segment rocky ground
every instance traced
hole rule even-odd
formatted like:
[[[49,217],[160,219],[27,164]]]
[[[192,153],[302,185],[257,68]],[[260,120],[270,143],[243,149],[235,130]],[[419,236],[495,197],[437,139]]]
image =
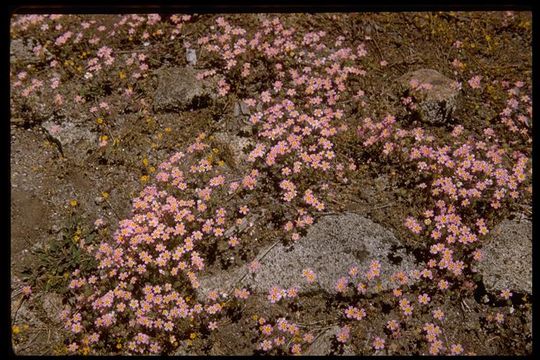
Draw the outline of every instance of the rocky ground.
[[[481,248],[483,261],[475,262],[453,281],[449,292],[438,292],[423,276],[412,277],[403,290],[410,300],[430,293],[430,309],[417,303],[413,318],[403,317],[393,292],[396,287],[391,278],[397,272],[411,273],[429,267],[431,238],[414,234],[403,223],[410,216],[420,217],[433,198],[417,184],[424,182],[424,173],[399,160],[368,149],[360,129],[364,118],[378,119],[394,113],[403,129],[421,128],[439,144],[453,144],[456,125],[485,142],[492,136],[513,162],[518,151],[530,160],[532,115],[524,119],[515,138],[501,123],[509,89],[519,81],[525,97],[531,91],[531,14],[523,12],[451,13],[307,14],[249,14],[224,16],[225,20],[253,34],[259,24],[277,18],[300,33],[325,30],[332,41],[357,48],[361,42],[368,54],[362,64],[364,72],[339,101],[345,115],[342,122],[350,131],[339,132],[334,140],[336,157],[350,169],[326,181],[325,209],[311,213],[313,224],[301,228],[295,241],[282,228],[295,209],[272,191],[273,171],[262,174],[265,190],[236,197],[221,196],[217,201],[222,206],[249,204],[249,212],[225,231],[226,239],[235,234],[242,242],[236,247],[221,241],[200,244],[206,267],[199,275],[200,288],[185,289],[185,297],[205,303],[214,290],[227,293],[222,302],[224,308],[216,329],[208,331],[208,319],[176,328],[172,355],[247,355],[263,353],[259,326],[283,317],[301,329],[288,343],[298,343],[299,333],[314,335],[301,346],[304,353],[317,355],[340,354],[429,354],[433,342],[425,340],[424,324],[435,323],[442,328],[443,353],[465,353],[483,355],[524,355],[532,353],[532,182],[529,169],[516,201],[505,202],[497,211],[487,203],[462,214],[464,219],[480,217],[488,220],[489,232],[475,247],[454,250],[464,260]],[[145,16],[123,20],[122,16],[63,16],[58,18],[13,16],[11,28],[11,242],[12,344],[16,354],[67,354],[72,336],[64,327],[63,308],[73,304],[76,294],[69,285],[77,268],[87,275],[96,269],[96,261],[83,250],[113,237],[123,220],[134,216],[133,200],[145,186],[155,184],[160,165],[178,151],[183,151],[204,131],[213,154],[211,160],[230,181],[239,181],[252,169],[248,156],[262,137],[251,121],[253,115],[265,110],[265,100],[249,107],[244,99],[256,98],[271,85],[265,56],[252,60],[249,81],[237,74],[227,79],[231,88],[225,97],[218,77],[198,78],[199,73],[224,67],[197,40],[219,27],[218,15],[196,15],[179,20],[163,15],[159,20]],[[360,275],[369,272],[375,259],[381,266],[380,281],[371,282],[365,293],[337,290],[336,283],[354,266]],[[296,289],[298,295],[290,300],[268,302],[270,288]],[[368,316],[351,324],[342,314],[351,304],[362,304]],[[89,56],[107,62],[105,46],[112,47],[113,65],[92,71]],[[97,354],[126,351],[119,339],[115,349],[102,342]],[[233,299],[233,291],[244,287],[252,294],[245,300]],[[303,270],[312,269],[318,278],[313,284],[302,280]],[[388,329],[389,319],[400,319],[400,331]],[[445,313],[444,321],[433,320],[434,308]],[[351,330],[350,340],[339,341],[344,328]],[[304,179],[306,184],[316,183],[317,171]],[[290,347],[272,349],[271,354],[289,353]],[[477,90],[475,76],[481,76],[481,90]],[[413,147],[405,140],[392,146]],[[372,345],[382,336],[386,346]],[[503,291],[512,291],[509,299],[500,296]],[[419,88],[412,80],[431,86]]]

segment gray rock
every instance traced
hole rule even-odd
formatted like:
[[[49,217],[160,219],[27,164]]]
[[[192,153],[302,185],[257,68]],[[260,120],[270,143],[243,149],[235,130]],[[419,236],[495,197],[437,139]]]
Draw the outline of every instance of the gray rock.
[[[240,109],[243,115],[250,115],[250,111],[248,105],[246,103],[242,102],[240,102]]]
[[[196,77],[196,71],[191,67],[186,67],[182,68],[163,68],[156,71],[158,78],[158,86],[154,96],[153,105],[155,112],[162,112],[184,110],[190,107],[196,107],[204,103],[211,98],[210,85],[209,81],[199,80]]]
[[[57,324],[62,324],[62,320],[60,314],[63,308],[62,300],[61,296],[55,293],[44,293],[41,298],[42,304],[43,309],[49,320]]]
[[[238,165],[247,164],[247,159],[246,148],[253,144],[252,140],[248,138],[237,136],[233,134],[226,132],[218,132],[213,134],[216,140],[222,143],[227,145],[232,151],[234,158],[235,163]]]
[[[196,52],[194,49],[188,48],[186,50],[186,60],[190,66],[195,66],[197,62],[197,57]]]
[[[197,356],[200,355],[195,352],[188,346],[186,341],[181,341],[180,344],[180,346],[174,351],[172,355],[177,356]]]
[[[459,92],[455,82],[435,70],[429,69],[421,69],[405,74],[397,80],[401,91],[405,90],[409,94],[414,96],[418,103],[416,111],[422,121],[431,124],[444,124],[450,119],[457,105]],[[410,82],[413,79],[417,80],[421,85],[426,83],[431,85],[431,89],[417,88],[413,88]]]
[[[332,342],[335,338],[337,334],[340,329],[337,325],[329,329],[325,330],[323,334],[317,337],[315,341],[311,344],[305,353],[305,355],[324,356],[328,355],[332,355]],[[344,351],[342,355],[347,356],[355,355],[350,345],[344,345]]]
[[[233,113],[234,117],[239,118],[245,121],[249,118],[250,113],[249,106],[242,101],[237,101],[234,105]]]
[[[317,279],[321,289],[329,293],[335,293],[335,285],[338,278],[348,275],[348,270],[354,265],[358,266],[360,272],[356,280],[365,281],[364,274],[368,271],[371,260],[379,260],[381,264],[380,290],[391,289],[390,275],[399,270],[408,273],[415,268],[414,258],[403,251],[394,249],[401,244],[392,233],[368,219],[355,214],[345,214],[334,216],[326,216],[310,227],[306,236],[287,248],[281,244],[262,250],[259,255],[261,267],[256,273],[245,276],[248,267],[237,268],[231,271],[200,279],[201,286],[199,290],[201,296],[212,290],[228,290],[231,286],[248,285],[256,291],[265,292],[274,285],[283,288],[299,286],[299,293],[317,290],[317,286],[306,282],[302,276],[302,269],[311,268],[317,275]],[[393,263],[389,258],[398,259]]]
[[[26,39],[26,43],[23,39],[16,39],[11,41],[10,48],[11,62],[18,61],[33,63],[38,62],[38,59],[32,51],[33,47],[37,45],[37,41],[33,39]]]
[[[238,117],[240,114],[240,106],[239,102],[236,102],[234,105],[233,115],[236,117]]]
[[[483,275],[483,280],[487,290],[499,292],[504,289],[508,289],[521,292],[532,293],[532,222],[528,220],[504,220],[498,226],[493,229],[491,237],[483,247],[484,254],[484,258],[476,267],[479,272]]]
[[[33,48],[38,45],[39,45],[39,41],[33,38],[28,38],[24,39],[17,39],[11,40],[10,45],[10,60],[13,64],[16,60],[25,64],[33,64],[38,63],[42,60],[33,52]],[[51,60],[54,56],[45,48],[43,48],[44,56],[45,54],[44,60]]]
[[[66,121],[59,123],[52,121],[44,121],[41,125],[49,134],[53,138],[60,142],[63,147],[73,144],[77,144],[80,142],[90,142],[95,148],[97,141],[97,134],[90,131],[90,129],[72,122]]]

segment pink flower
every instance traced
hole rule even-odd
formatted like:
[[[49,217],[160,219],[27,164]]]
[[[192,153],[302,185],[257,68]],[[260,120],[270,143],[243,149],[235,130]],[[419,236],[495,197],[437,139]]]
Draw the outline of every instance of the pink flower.
[[[268,336],[269,335],[272,333],[273,329],[271,325],[269,324],[265,324],[260,327],[261,333]]]
[[[365,284],[361,282],[359,283],[358,283],[356,288],[359,293],[361,294],[365,294],[367,292],[367,288],[366,284]]]
[[[376,337],[373,342],[372,344],[374,349],[379,350],[380,350],[384,349],[385,345],[385,340],[379,337]]]
[[[270,102],[271,99],[270,94],[268,91],[265,91],[261,93],[261,99],[263,103],[267,103]]]
[[[245,215],[249,212],[249,208],[245,205],[244,205],[240,207],[239,212],[244,215]]]
[[[71,354],[72,353],[76,352],[79,347],[76,343],[72,343],[68,346],[68,350]]]
[[[345,326],[341,328],[340,328],[337,333],[336,336],[337,341],[341,343],[345,343],[349,340],[350,336],[350,328],[349,326]]]
[[[454,355],[458,355],[462,353],[463,352],[463,348],[461,344],[452,344],[450,350],[451,354]]]
[[[335,290],[340,293],[345,292],[347,288],[349,280],[347,277],[342,277],[338,279],[335,286]]]
[[[400,326],[399,322],[395,320],[391,320],[389,321],[388,321],[386,326],[389,330],[394,331],[398,330]]]
[[[298,293],[298,288],[294,287],[290,287],[286,292],[287,297],[289,298],[293,298],[297,297]]]
[[[104,224],[104,220],[102,218],[98,218],[94,223],[95,227],[97,228],[103,225]]]
[[[295,344],[291,347],[291,353],[295,355],[300,354],[301,352],[301,345],[297,343]]]
[[[468,84],[472,87],[470,88],[476,89],[480,88],[480,82],[482,78],[482,76],[476,75],[477,76],[473,76],[469,81],[468,79]]]
[[[228,93],[230,89],[230,85],[223,79],[220,79],[218,82],[218,92],[219,96],[224,96]]]
[[[308,268],[309,269],[304,269],[302,272],[302,276],[305,278],[308,283],[312,283],[315,282],[317,277],[314,271]]]
[[[234,296],[240,299],[244,299],[244,300],[248,298],[250,294],[250,293],[247,289],[243,288],[244,289],[235,289],[234,294]]]
[[[261,350],[262,349],[264,351],[270,351],[268,350],[272,349],[272,342],[269,340],[263,340],[259,345]]]
[[[57,134],[61,132],[62,131],[62,127],[57,124],[54,124],[50,127],[49,132],[52,134]]]
[[[505,289],[501,291],[500,295],[503,299],[507,300],[513,295],[511,291],[509,289]]]
[[[228,241],[228,245],[231,247],[234,247],[238,245],[239,243],[238,238],[235,236],[231,236],[233,237],[230,237]]]
[[[439,289],[444,290],[448,289],[449,287],[449,282],[443,279],[439,281],[438,285]]]
[[[364,309],[359,309],[353,306],[349,306],[344,312],[345,312],[345,316],[350,319],[361,320],[366,316],[366,313]]]
[[[430,343],[429,353],[432,355],[438,355],[442,348],[443,347],[442,342],[441,340],[436,340]]]
[[[418,234],[421,232],[422,228],[420,224],[412,217],[407,217],[405,221],[405,226],[414,233],[417,234]]]
[[[254,273],[260,269],[261,265],[257,260],[254,260],[248,264],[248,270],[253,273]]]
[[[269,293],[268,298],[271,303],[275,303],[279,301],[283,296],[284,295],[284,291],[278,287],[277,286],[273,286],[269,291]]]
[[[305,333],[307,334],[304,334],[303,338],[304,342],[308,343],[312,343],[313,342],[315,338],[313,334],[309,333]]]
[[[433,312],[433,317],[438,320],[442,321],[444,318],[444,312],[440,309],[435,309]]]
[[[74,322],[76,323],[73,323],[71,327],[71,331],[76,334],[82,331],[82,327],[80,323],[78,322]]]
[[[418,302],[425,305],[426,304],[430,301],[430,296],[429,298],[428,294],[425,293],[418,296]]]
[[[27,286],[29,285],[22,287],[22,294],[25,296],[30,296],[32,294],[32,290],[31,286]]]

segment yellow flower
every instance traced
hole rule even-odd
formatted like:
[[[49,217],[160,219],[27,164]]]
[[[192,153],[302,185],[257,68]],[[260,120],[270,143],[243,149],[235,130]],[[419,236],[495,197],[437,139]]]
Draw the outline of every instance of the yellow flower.
[[[195,340],[197,338],[197,334],[195,333],[191,333],[190,335],[190,339],[193,340]]]
[[[121,70],[118,74],[118,75],[120,79],[124,79],[126,78],[126,74],[122,71]]]
[[[169,127],[166,127],[165,130],[165,132],[169,133],[173,130]]]
[[[218,150],[220,149],[214,148],[212,150],[213,153],[218,154],[219,154],[220,151]]]
[[[106,199],[109,197],[109,193],[107,192],[103,192],[101,193],[103,198]]]
[[[142,161],[142,162],[145,167],[148,166],[149,162],[147,158],[144,158]]]
[[[70,201],[70,205],[73,207],[77,206],[78,204],[77,200],[73,199],[71,200]]]
[[[148,173],[153,173],[157,170],[154,168],[156,167],[150,166],[148,171],[150,172]]]
[[[14,335],[16,335],[20,333],[21,331],[20,327],[18,325],[14,325],[12,328],[12,331]]]
[[[122,344],[120,343],[119,342],[116,346],[116,348],[120,350],[121,348],[122,350]]]
[[[144,183],[148,181],[149,177],[148,175],[143,175],[142,177],[141,175],[140,181]]]

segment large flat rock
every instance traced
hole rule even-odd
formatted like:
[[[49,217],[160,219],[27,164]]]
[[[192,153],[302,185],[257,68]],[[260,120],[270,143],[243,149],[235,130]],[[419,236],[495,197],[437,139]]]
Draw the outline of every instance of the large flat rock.
[[[498,226],[493,229],[491,238],[486,243],[483,247],[484,255],[484,259],[478,264],[477,269],[483,276],[484,285],[488,291],[499,291],[505,289],[510,289],[514,291],[521,292],[532,293],[532,222],[524,219],[522,220],[504,220]]]
[[[201,287],[199,291],[200,296],[215,289],[226,291],[234,285],[250,286],[254,291],[265,292],[274,285],[283,288],[298,286],[300,293],[317,290],[317,286],[306,282],[302,276],[302,269],[311,268],[317,275],[317,279],[321,289],[329,293],[336,293],[335,284],[340,277],[347,276],[348,270],[353,266],[358,266],[360,273],[355,281],[365,281],[363,274],[367,273],[371,260],[379,260],[381,264],[381,290],[391,289],[390,275],[397,271],[410,272],[415,266],[414,258],[399,247],[401,243],[391,232],[368,219],[355,214],[346,213],[335,216],[325,216],[309,228],[307,235],[290,246],[279,245],[264,249],[259,254],[261,266],[257,273],[249,274],[246,266],[200,279]]]
[[[210,90],[210,81],[200,80],[196,78],[197,71],[191,67],[175,67],[173,68],[163,68],[156,71],[158,79],[158,86],[154,95],[153,105],[154,111],[158,112],[179,111],[201,106],[207,102],[212,96]]]

